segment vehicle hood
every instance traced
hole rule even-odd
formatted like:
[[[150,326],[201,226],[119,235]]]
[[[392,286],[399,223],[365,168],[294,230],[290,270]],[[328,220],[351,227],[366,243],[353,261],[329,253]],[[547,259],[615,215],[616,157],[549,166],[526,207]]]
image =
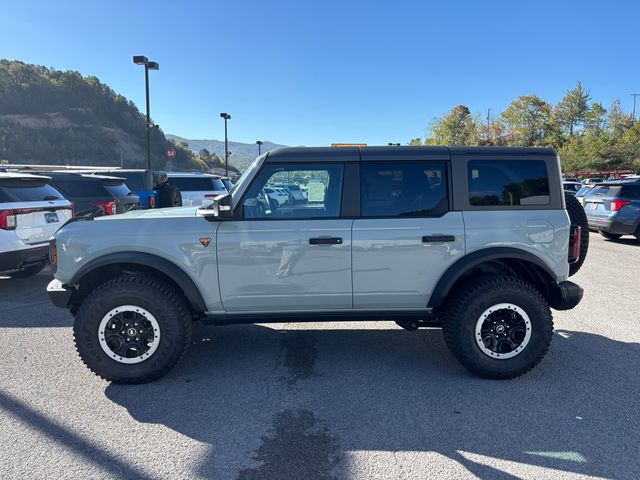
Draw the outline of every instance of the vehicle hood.
[[[134,219],[170,218],[190,218],[196,216],[197,207],[186,206],[188,207],[177,207],[156,209],[140,210],[133,210],[123,214],[103,216],[95,218],[94,221],[112,221]]]

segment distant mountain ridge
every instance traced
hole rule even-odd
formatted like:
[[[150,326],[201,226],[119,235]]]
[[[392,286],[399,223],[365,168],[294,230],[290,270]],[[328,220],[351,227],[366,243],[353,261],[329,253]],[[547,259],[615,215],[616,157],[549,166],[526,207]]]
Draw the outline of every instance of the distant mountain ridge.
[[[258,145],[254,143],[247,143],[228,141],[230,155],[229,158],[229,163],[237,168],[243,172],[247,167],[258,155]],[[166,137],[172,140],[177,144],[181,142],[185,142],[189,145],[189,149],[193,152],[197,154],[200,150],[205,149],[211,153],[215,153],[220,159],[224,160],[224,141],[209,139],[189,139],[167,133]],[[285,147],[285,145],[276,144],[272,142],[264,141],[260,151],[263,153],[281,147]]]

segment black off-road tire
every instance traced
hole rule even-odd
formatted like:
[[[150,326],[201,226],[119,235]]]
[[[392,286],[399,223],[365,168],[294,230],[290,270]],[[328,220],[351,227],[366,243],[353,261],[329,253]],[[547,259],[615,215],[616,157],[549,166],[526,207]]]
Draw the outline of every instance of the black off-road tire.
[[[482,377],[492,379],[508,379],[520,376],[532,369],[542,360],[550,345],[553,329],[553,319],[548,303],[533,286],[514,277],[498,275],[480,277],[470,281],[451,293],[444,306],[442,320],[444,339],[450,351],[463,366],[471,372]],[[501,303],[509,303],[520,307],[529,317],[531,324],[531,336],[528,343],[521,352],[509,359],[493,358],[483,352],[478,345],[475,338],[475,329],[477,321],[488,308]]]
[[[145,383],[156,379],[168,373],[183,356],[190,342],[192,322],[187,303],[179,292],[162,280],[148,275],[123,275],[107,282],[95,289],[81,304],[76,314],[73,329],[76,348],[82,360],[90,370],[103,379],[116,383],[128,384]],[[156,351],[149,357],[139,363],[123,364],[111,358],[101,347],[98,336],[100,321],[110,310],[123,305],[135,305],[147,310],[154,316],[160,327],[160,340]]]
[[[172,184],[168,183],[164,183],[160,189],[159,198],[159,203],[161,208],[172,207],[177,207],[182,206],[182,198],[181,193],[178,187]]]
[[[565,192],[565,198],[566,208],[572,225],[577,225],[581,227],[580,256],[578,261],[569,265],[569,276],[573,275],[579,271],[586,258],[589,242],[589,227],[587,218],[583,207],[575,196]]]
[[[12,278],[22,279],[23,278],[28,278],[36,275],[44,269],[47,264],[45,262],[41,263],[32,265],[11,273],[8,275]]]
[[[615,240],[620,238],[623,236],[620,234],[615,234],[603,231],[599,231],[600,235],[605,238]]]

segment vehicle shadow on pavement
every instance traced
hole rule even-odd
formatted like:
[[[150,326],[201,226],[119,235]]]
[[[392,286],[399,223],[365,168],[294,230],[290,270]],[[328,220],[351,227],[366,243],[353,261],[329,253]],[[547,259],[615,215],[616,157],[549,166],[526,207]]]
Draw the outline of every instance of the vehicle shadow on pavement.
[[[606,242],[624,245],[628,245],[638,247],[640,247],[640,240],[638,240],[633,237],[621,237],[623,238],[615,239],[605,239],[604,241]]]
[[[482,478],[520,478],[477,460],[478,456],[493,464],[504,460],[581,474],[628,479],[640,468],[637,443],[640,354],[640,344],[618,342],[599,335],[561,330],[554,335],[551,349],[540,366],[523,377],[508,381],[489,381],[469,375],[447,351],[438,329],[410,332],[398,329],[378,330],[279,330],[260,326],[200,327],[185,359],[169,376],[150,384],[135,386],[108,385],[105,393],[110,400],[126,408],[135,420],[162,425],[211,446],[198,471],[207,478],[269,479],[274,478],[347,478],[357,476],[352,470],[354,455],[370,452],[434,452],[454,460],[462,468]],[[427,460],[417,477],[439,475]],[[398,476],[398,472],[380,473],[380,478]]]
[[[39,274],[25,279],[0,277],[0,328],[6,327],[11,328],[66,327],[73,325],[73,319],[69,312],[63,309],[54,308],[51,304],[46,293],[47,284],[51,281],[52,277],[46,270]]]

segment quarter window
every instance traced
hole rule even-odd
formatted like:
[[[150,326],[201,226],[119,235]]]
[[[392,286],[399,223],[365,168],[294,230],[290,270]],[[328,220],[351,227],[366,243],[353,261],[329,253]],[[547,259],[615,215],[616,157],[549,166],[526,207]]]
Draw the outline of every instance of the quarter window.
[[[407,217],[442,216],[448,209],[446,181],[446,170],[444,162],[396,162],[382,163],[374,162],[361,164],[362,178],[361,189],[362,201],[361,216],[366,217]]]
[[[545,162],[540,160],[473,160],[468,162],[468,175],[469,197],[470,204],[476,206],[507,206],[530,205],[546,205],[550,203],[548,174]]]
[[[244,218],[253,219],[293,219],[339,217],[341,204],[343,168],[341,164],[318,165],[292,164],[281,165],[267,164],[251,186],[243,202]]]

